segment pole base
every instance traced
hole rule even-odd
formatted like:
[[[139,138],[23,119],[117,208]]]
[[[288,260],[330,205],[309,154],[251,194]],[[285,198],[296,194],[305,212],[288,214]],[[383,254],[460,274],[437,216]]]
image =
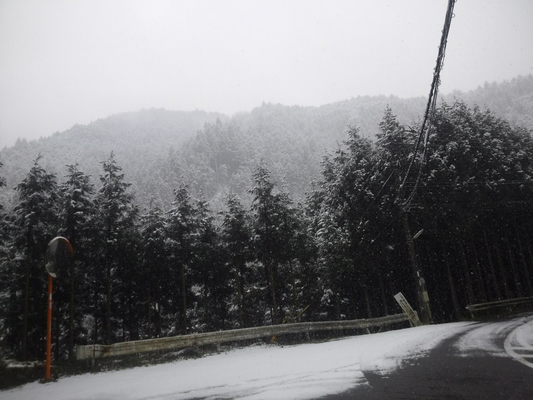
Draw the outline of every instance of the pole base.
[[[55,377],[48,379],[44,378],[40,380],[39,379],[39,383],[44,384],[53,382],[57,382],[57,377]]]

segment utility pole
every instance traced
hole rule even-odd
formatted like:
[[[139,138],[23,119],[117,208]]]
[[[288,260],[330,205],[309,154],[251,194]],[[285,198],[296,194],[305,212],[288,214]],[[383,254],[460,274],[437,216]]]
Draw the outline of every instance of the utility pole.
[[[427,324],[432,321],[428,294],[424,278],[420,275],[420,270],[414,243],[414,238],[411,232],[408,215],[408,211],[407,210],[402,213],[403,222],[406,238],[412,269],[413,277],[416,287],[418,308],[420,312],[420,319],[423,324]]]
[[[420,320],[426,324],[431,322],[431,314],[429,306],[429,298],[427,292],[425,281],[420,274],[420,270],[415,250],[414,241],[420,234],[413,236],[410,229],[408,216],[409,208],[415,196],[422,174],[428,148],[432,121],[434,117],[438,92],[438,88],[440,84],[440,73],[443,65],[449,30],[451,25],[451,21],[454,15],[453,11],[456,0],[448,0],[448,5],[443,29],[432,83],[425,114],[416,146],[403,180],[400,186],[400,193],[404,194],[405,187],[404,186],[410,176],[411,169],[417,159],[417,154],[423,143],[423,151],[415,182],[410,194],[405,197],[404,207],[402,215],[407,244],[412,267],[412,271],[415,282],[417,294],[417,300],[420,312]]]

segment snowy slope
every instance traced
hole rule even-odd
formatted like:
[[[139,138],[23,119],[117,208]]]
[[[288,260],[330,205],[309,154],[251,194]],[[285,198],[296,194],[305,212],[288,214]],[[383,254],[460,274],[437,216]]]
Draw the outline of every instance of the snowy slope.
[[[292,346],[258,346],[239,349],[198,359],[118,371],[61,378],[58,382],[45,384],[33,383],[8,391],[0,392],[0,398],[4,400],[37,399],[41,400],[122,399],[192,399],[196,398],[285,399],[308,399],[341,392],[365,383],[363,371],[385,373],[399,367],[404,360],[419,357],[445,339],[455,334],[469,329],[470,323],[449,324],[425,326],[369,335],[351,337],[323,343]]]

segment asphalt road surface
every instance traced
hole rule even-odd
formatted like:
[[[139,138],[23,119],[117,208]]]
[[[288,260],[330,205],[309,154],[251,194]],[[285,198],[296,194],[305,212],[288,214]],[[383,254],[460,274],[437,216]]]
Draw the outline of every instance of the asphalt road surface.
[[[447,340],[433,350],[425,357],[409,361],[400,369],[386,375],[377,374],[371,371],[365,371],[365,377],[368,383],[343,394],[325,397],[324,400],[356,399],[360,400],[405,399],[524,399],[533,400],[533,342],[531,334],[533,330],[533,313],[528,313],[512,318],[489,322],[473,324],[470,329]]]

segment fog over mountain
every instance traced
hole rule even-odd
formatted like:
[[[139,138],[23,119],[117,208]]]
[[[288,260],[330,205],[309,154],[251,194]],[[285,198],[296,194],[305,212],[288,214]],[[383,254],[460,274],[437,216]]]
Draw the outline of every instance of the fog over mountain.
[[[0,152],[0,160],[4,165],[0,172],[7,180],[7,186],[0,189],[6,205],[12,204],[15,196],[13,189],[23,178],[40,153],[45,170],[57,174],[60,182],[65,173],[67,165],[78,163],[81,170],[90,175],[97,186],[102,162],[114,151],[118,163],[124,170],[126,181],[131,182],[138,203],[145,204],[152,199],[167,208],[173,198],[172,192],[181,181],[190,184],[192,192],[215,201],[231,191],[245,196],[251,181],[252,171],[260,161],[266,162],[278,182],[285,184],[290,193],[300,199],[309,188],[311,181],[319,176],[321,160],[327,152],[336,149],[346,138],[346,131],[351,126],[359,128],[361,135],[373,138],[378,131],[385,108],[389,105],[402,123],[415,126],[423,114],[426,105],[423,97],[403,99],[393,96],[362,96],[317,107],[290,106],[265,103],[249,112],[240,113],[230,117],[223,114],[200,111],[184,112],[159,109],[151,109],[119,114],[98,120],[88,125],[75,125],[69,130],[33,141],[19,140],[15,145]],[[487,83],[468,93],[456,91],[444,96],[443,100],[449,103],[462,99],[469,105],[491,110],[514,125],[533,129],[533,75],[501,83]]]
[[[68,129],[75,124],[87,125],[105,116],[155,107],[169,110],[221,112],[230,116],[243,111],[248,112],[263,102],[316,107],[352,97],[381,95],[408,98],[428,95],[447,7],[448,0],[339,0],[332,2],[320,0],[228,0],[221,2],[206,0],[80,0],[76,1],[60,0],[43,2],[1,0],[0,8],[0,148],[13,145],[17,138],[34,139]],[[472,90],[484,82],[498,82],[533,73],[533,1],[469,0],[455,4],[441,81],[443,92]]]

